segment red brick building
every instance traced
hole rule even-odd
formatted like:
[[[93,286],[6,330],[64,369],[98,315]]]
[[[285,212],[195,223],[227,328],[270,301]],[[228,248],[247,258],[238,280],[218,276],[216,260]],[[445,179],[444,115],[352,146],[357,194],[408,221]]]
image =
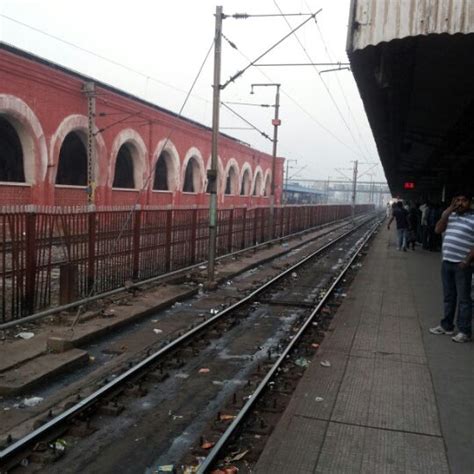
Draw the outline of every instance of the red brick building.
[[[96,161],[96,205],[129,205],[137,202],[142,205],[205,206],[208,202],[206,170],[210,166],[211,132],[209,128],[104,84],[24,52],[0,43],[0,205],[22,204],[63,205],[84,205],[87,201],[87,165],[88,99],[83,91],[84,83],[95,82],[96,102],[94,141]],[[218,199],[220,206],[267,205],[270,192],[272,157],[225,135],[219,135]],[[275,181],[275,202],[280,203],[283,175],[283,158],[277,158]]]

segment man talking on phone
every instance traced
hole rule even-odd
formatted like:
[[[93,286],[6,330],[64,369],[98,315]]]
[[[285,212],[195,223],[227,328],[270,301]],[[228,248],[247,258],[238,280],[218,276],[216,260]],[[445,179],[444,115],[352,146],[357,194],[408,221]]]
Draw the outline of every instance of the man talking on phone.
[[[457,325],[458,333],[452,337],[452,341],[460,343],[469,342],[472,336],[472,307],[471,290],[473,269],[471,265],[474,260],[474,212],[470,209],[471,193],[461,192],[455,194],[450,205],[442,214],[435,227],[435,232],[439,234],[445,232],[442,248],[442,266],[441,271],[443,291],[444,317],[441,321],[439,326],[430,329],[431,333],[437,335],[445,334],[454,335],[454,322],[456,307],[458,305]]]

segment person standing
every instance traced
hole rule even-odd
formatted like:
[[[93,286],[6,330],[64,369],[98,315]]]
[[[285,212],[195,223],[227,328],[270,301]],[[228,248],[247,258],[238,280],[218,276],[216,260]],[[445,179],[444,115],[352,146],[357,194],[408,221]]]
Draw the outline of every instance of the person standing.
[[[402,201],[398,201],[393,211],[392,216],[388,222],[387,229],[390,230],[391,223],[395,218],[396,222],[398,247],[398,251],[399,250],[407,251],[407,239],[408,221],[407,219],[408,213],[404,207]]]
[[[458,306],[457,323],[458,333],[451,338],[455,342],[463,343],[470,341],[472,336],[472,301],[471,297],[472,275],[473,269],[471,265],[474,260],[474,212],[470,210],[471,193],[462,192],[456,194],[450,205],[442,214],[435,227],[435,233],[440,234],[445,232],[442,248],[442,264],[441,271],[443,290],[444,316],[439,325],[430,329],[431,333],[437,335],[446,334],[450,335],[454,334],[454,321],[457,304]]]

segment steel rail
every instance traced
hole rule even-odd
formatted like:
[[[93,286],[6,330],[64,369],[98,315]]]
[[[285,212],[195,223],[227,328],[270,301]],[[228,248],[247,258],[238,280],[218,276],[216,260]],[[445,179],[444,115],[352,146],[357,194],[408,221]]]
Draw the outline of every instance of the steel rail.
[[[37,313],[0,324],[0,330],[7,329],[28,322],[34,321],[63,311],[67,311],[77,307],[83,305],[124,292],[128,291],[133,288],[137,288],[144,285],[157,282],[161,280],[165,280],[174,276],[181,275],[208,263],[208,261],[204,260],[192,265],[136,282],[126,287],[122,287],[102,293],[98,293],[93,295],[70,303],[45,310]],[[280,237],[232,252],[220,256],[215,259],[217,261],[237,255],[285,240],[303,235],[319,229],[323,229],[338,221],[333,221],[285,236]],[[311,241],[322,237],[327,234],[321,234],[288,250],[281,253],[283,255]],[[336,230],[348,223],[351,217],[340,220],[341,224],[332,230]],[[374,215],[373,212],[368,215]]]
[[[299,330],[294,336],[271,368],[242,408],[236,417],[229,426],[207,456],[198,469],[197,474],[204,474],[213,464],[225,445],[248,414],[288,355],[320,310],[348,270],[358,255],[380,224],[381,220],[373,226],[367,234],[364,240],[355,252],[353,256],[338,276],[324,296],[318,303]]]
[[[34,445],[62,425],[76,417],[90,407],[119,390],[122,386],[136,378],[142,370],[152,365],[203,330],[239,307],[247,303],[260,293],[298,268],[348,236],[371,220],[368,219],[315,251],[279,274],[240,300],[213,316],[144,359],[96,391],[22,438],[0,451],[0,467],[9,462],[21,452]]]

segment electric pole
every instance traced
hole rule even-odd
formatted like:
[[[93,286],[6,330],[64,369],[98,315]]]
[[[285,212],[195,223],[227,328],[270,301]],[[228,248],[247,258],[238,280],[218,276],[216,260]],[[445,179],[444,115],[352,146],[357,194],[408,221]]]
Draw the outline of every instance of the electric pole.
[[[96,97],[95,85],[94,82],[86,82],[83,86],[83,91],[87,98],[88,104],[88,122],[87,145],[87,194],[88,198],[87,201],[89,206],[95,205],[95,190],[96,186],[95,175],[95,157],[94,134],[95,127]]]
[[[358,160],[354,160],[353,176],[353,180],[352,199],[352,224],[355,225],[355,215],[356,195],[357,182],[358,172]]]
[[[208,258],[208,281],[211,285],[215,280],[215,265],[217,232],[217,202],[218,144],[220,101],[220,91],[221,51],[222,29],[223,10],[222,6],[216,6],[215,38],[214,51],[214,68],[213,91],[213,108],[212,131],[211,162],[211,166],[207,173],[208,181],[208,190],[210,194],[209,219],[209,235]]]

